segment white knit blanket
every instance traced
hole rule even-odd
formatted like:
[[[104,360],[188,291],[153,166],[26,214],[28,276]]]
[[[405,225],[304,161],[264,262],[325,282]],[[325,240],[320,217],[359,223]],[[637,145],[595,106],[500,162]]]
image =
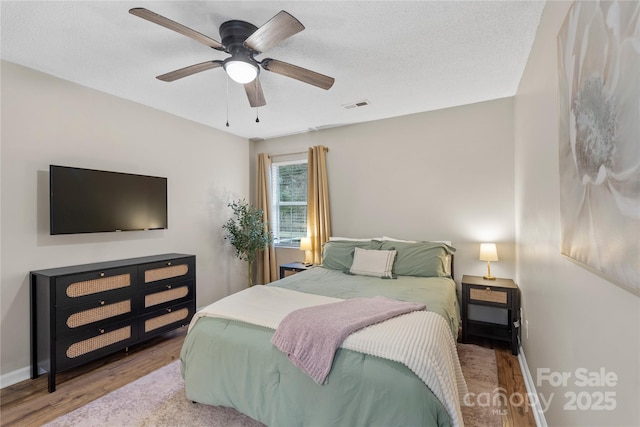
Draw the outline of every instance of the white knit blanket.
[[[464,426],[460,406],[467,391],[467,387],[457,355],[456,345],[445,320],[438,314],[426,311],[416,311],[387,320],[360,330],[350,335],[340,347],[402,363],[418,376],[444,405],[450,417],[453,426]],[[311,306],[341,301],[341,299],[299,292],[277,287],[263,286],[254,286],[213,303],[195,314],[189,326],[189,331],[201,316],[214,317],[240,321],[276,330],[283,318],[292,311]]]

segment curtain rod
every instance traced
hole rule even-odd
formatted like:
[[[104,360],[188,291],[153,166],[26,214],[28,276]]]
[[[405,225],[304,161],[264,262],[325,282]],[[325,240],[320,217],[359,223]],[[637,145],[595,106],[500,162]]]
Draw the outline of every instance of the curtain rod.
[[[308,149],[307,151],[296,152],[292,152],[276,154],[268,154],[269,158],[273,157],[274,156],[280,156],[295,155],[306,154],[308,153]],[[324,151],[327,152],[329,152],[329,148],[328,147],[324,147]]]

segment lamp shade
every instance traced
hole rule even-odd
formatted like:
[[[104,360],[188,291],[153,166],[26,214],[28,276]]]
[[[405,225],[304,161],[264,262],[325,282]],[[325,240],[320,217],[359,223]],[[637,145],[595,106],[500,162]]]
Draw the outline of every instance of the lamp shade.
[[[309,237],[302,237],[300,241],[300,250],[308,251],[312,250],[311,242],[311,238]]]
[[[482,261],[498,261],[497,249],[495,243],[481,243],[480,248],[480,254],[479,259]]]

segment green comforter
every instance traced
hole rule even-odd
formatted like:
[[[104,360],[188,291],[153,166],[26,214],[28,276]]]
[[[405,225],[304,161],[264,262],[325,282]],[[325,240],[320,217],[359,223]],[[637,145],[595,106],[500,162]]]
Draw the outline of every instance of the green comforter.
[[[450,419],[444,407],[423,382],[402,364],[344,349],[338,350],[326,385],[319,385],[293,365],[270,341],[274,330],[236,321],[204,317],[198,320],[187,335],[181,354],[183,376],[185,380],[187,397],[195,402],[231,407],[272,427],[302,426],[450,426]],[[404,277],[393,280],[348,275],[318,267],[271,284],[295,290],[341,298],[382,295],[399,299],[424,302],[429,310],[437,311],[448,319],[453,331],[457,331],[458,308],[455,295],[455,283],[449,279]]]
[[[357,297],[371,297],[381,295],[404,301],[411,301],[424,303],[429,311],[435,312],[443,316],[448,322],[454,337],[457,337],[460,314],[454,281],[446,277],[428,277],[400,276],[396,279],[383,279],[366,276],[355,276],[322,267],[317,267],[306,271],[302,274],[294,274],[271,284],[268,286],[277,286],[303,292],[345,299]]]

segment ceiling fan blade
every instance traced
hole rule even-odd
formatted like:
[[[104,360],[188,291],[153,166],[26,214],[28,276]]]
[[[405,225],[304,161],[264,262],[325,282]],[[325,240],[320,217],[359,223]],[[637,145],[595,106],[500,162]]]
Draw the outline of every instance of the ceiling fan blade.
[[[281,11],[254,32],[244,42],[245,46],[256,52],[262,52],[276,45],[306,28],[294,17],[285,11]]]
[[[129,13],[157,24],[186,36],[215,49],[224,51],[224,46],[219,42],[209,37],[187,27],[144,8],[131,8]]]
[[[334,83],[335,79],[331,77],[300,67],[284,62],[269,58],[265,58],[261,63],[262,67],[266,70],[292,78],[318,87],[327,90],[331,88]]]
[[[210,69],[221,67],[224,62],[215,60],[213,61],[209,61],[189,66],[155,77],[161,81],[171,82],[184,77],[197,73]]]
[[[256,77],[253,81],[245,84],[244,85],[245,90],[250,103],[251,107],[260,107],[266,105],[263,91],[260,82],[259,78]]]

